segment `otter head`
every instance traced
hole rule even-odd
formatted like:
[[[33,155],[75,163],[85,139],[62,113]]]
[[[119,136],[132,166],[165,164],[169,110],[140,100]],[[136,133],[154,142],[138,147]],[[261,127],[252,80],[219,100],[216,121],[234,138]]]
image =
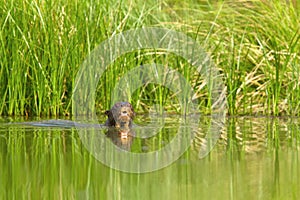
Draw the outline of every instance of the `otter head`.
[[[108,118],[105,124],[107,126],[114,126],[117,128],[122,128],[124,129],[129,128],[132,126],[132,122],[135,115],[133,108],[131,104],[127,102],[121,102],[114,104],[114,105],[111,109],[106,111],[105,113],[108,117]]]

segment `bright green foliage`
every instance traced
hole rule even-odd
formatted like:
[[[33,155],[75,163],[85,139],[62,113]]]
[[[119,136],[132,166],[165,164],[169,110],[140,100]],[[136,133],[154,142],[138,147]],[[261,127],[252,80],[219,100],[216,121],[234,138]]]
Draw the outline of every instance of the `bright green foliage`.
[[[238,1],[221,3],[202,1],[176,1],[172,0],[164,1],[109,1],[43,0],[39,1],[19,0],[7,1],[0,4],[0,115],[44,115],[48,116],[69,115],[71,111],[72,92],[77,71],[84,60],[97,45],[111,36],[126,30],[149,26],[164,27],[184,32],[198,41],[209,54],[222,75],[227,88],[228,114],[300,115],[300,54],[300,26],[299,15],[300,4],[297,0],[290,4],[283,0],[270,3],[266,3],[259,1]],[[116,82],[129,70],[141,64],[155,62],[172,67],[183,75],[197,91],[196,97],[199,103],[199,112],[210,113],[207,88],[203,87],[203,79],[191,69],[187,62],[173,55],[163,55],[159,52],[140,51],[126,54],[113,63],[99,82],[96,105],[98,110],[102,111],[110,107],[110,94]],[[147,112],[151,105],[156,104],[164,106],[166,110],[180,112],[179,105],[172,92],[161,86],[148,84],[134,93],[130,100],[134,105],[137,111]]]

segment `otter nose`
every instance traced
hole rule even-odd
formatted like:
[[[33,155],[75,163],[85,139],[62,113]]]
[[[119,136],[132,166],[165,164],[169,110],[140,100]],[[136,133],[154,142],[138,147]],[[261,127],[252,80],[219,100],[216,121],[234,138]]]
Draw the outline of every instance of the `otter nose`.
[[[122,111],[121,114],[123,115],[127,115],[127,111]]]

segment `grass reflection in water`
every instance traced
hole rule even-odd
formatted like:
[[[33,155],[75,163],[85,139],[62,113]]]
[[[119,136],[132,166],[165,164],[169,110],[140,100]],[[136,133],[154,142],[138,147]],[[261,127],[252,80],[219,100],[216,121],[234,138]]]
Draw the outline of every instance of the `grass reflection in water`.
[[[300,182],[298,178],[300,174],[299,145],[300,138],[299,130],[300,120],[296,118],[251,118],[244,117],[228,118],[218,142],[206,157],[199,159],[199,152],[207,142],[205,136],[210,118],[203,117],[200,121],[200,128],[193,132],[195,136],[189,149],[177,160],[169,166],[157,171],[139,174],[122,172],[110,168],[95,159],[83,146],[75,128],[46,127],[0,126],[0,160],[1,170],[0,199],[87,199],[181,199],[229,199],[298,199],[300,194],[298,187]],[[129,150],[138,153],[156,151],[174,138],[178,118],[169,117],[165,123],[165,127],[161,129],[158,135],[145,139],[133,138]],[[139,118],[136,122],[143,123],[145,119]],[[103,135],[108,129],[103,129]],[[137,128],[136,134],[141,134]]]

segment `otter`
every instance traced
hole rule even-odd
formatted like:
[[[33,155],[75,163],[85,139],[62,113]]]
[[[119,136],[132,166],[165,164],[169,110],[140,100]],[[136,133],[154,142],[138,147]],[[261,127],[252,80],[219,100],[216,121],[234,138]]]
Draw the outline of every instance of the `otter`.
[[[132,127],[134,116],[135,118],[135,113],[132,106],[129,102],[119,102],[115,104],[114,105],[111,109],[106,111],[105,114],[106,114],[108,118],[105,123],[106,126],[109,126],[124,129],[129,129]]]
[[[111,139],[111,140],[115,145],[124,150],[130,151],[131,146],[134,138],[135,133],[134,132],[131,128],[133,124],[133,120],[135,116],[135,113],[132,106],[129,102],[118,102],[109,110],[105,111],[105,113],[108,117],[104,125],[110,127],[106,133],[106,136]]]

